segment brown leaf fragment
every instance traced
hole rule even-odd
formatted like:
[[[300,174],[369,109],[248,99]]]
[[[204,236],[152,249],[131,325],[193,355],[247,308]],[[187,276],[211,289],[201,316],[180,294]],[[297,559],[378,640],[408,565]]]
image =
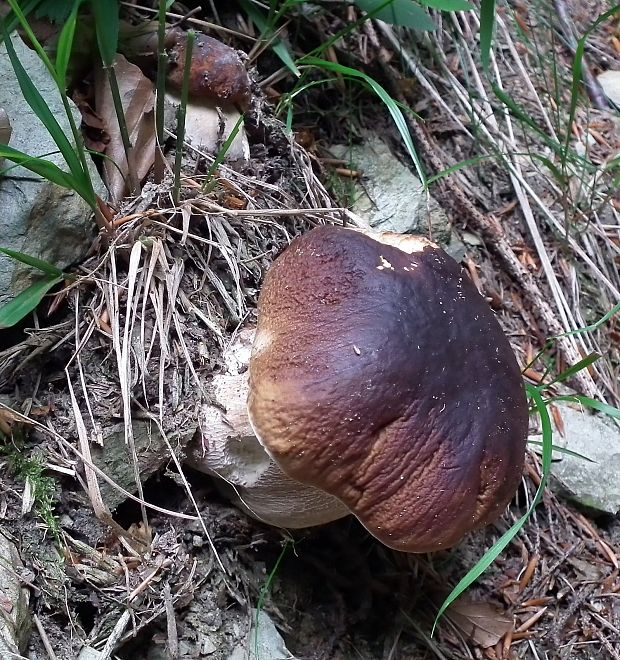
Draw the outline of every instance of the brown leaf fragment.
[[[558,407],[550,403],[549,409],[550,408],[552,415],[555,427],[561,437],[564,438],[565,436],[565,427],[562,415]]]
[[[153,83],[146,77],[138,67],[128,62],[122,55],[117,55],[115,70],[131,144],[132,144],[136,179],[141,181],[145,178],[154,162],[155,152],[155,130],[154,113],[155,95]],[[126,194],[128,167],[117,118],[107,77],[103,69],[98,69],[95,75],[95,93],[97,114],[104,123],[106,132],[109,137],[104,164],[105,180],[113,200],[118,201]]]
[[[9,144],[10,139],[12,132],[11,124],[7,112],[2,108],[0,108],[0,144],[7,145]]]
[[[84,135],[84,141],[87,148],[100,153],[104,153],[110,141],[110,137],[107,131],[106,123],[94,110],[86,100],[81,99],[76,101],[82,120],[82,127]]]
[[[5,405],[0,405],[0,435],[10,435],[15,425],[19,423],[24,424],[22,423],[31,424],[32,423],[27,417]]]
[[[461,630],[472,642],[481,647],[488,648],[496,645],[504,635],[513,629],[513,619],[507,615],[503,609],[490,603],[476,602],[464,596],[449,607],[446,613],[455,626]]]

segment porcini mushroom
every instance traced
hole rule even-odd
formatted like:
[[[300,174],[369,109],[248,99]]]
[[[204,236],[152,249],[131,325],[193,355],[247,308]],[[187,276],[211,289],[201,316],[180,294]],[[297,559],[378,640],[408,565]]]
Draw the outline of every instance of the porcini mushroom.
[[[409,552],[424,552],[452,546],[467,533],[497,519],[514,494],[522,474],[528,418],[523,384],[513,351],[490,309],[458,264],[434,243],[419,237],[383,234],[380,242],[353,229],[319,227],[296,239],[269,269],[259,298],[257,330],[249,370],[249,417],[258,439],[285,474],[300,483],[320,489],[339,499],[375,537],[390,547]]]
[[[385,545],[407,552],[426,552],[455,545],[464,535],[498,518],[513,495],[522,473],[528,418],[524,388],[514,354],[491,310],[457,263],[435,244],[421,237],[386,233],[378,234],[328,226],[317,228],[294,240],[269,269],[259,296],[258,321],[249,366],[249,380],[242,366],[219,378],[214,397],[227,411],[209,407],[203,430],[205,447],[191,456],[194,466],[224,478],[233,487],[242,509],[271,524],[292,528],[323,523],[351,513]],[[262,455],[257,442],[267,451]]]
[[[239,52],[214,38],[198,33],[192,50],[191,65],[189,72],[189,101],[185,110],[185,138],[196,147],[200,147],[214,153],[219,152],[228,138],[232,135],[232,141],[226,151],[225,158],[227,162],[249,162],[249,145],[243,126],[237,126],[237,133],[233,133],[242,113],[248,110],[252,101],[251,81]],[[166,37],[171,63],[167,78],[169,89],[165,97],[174,108],[181,104],[180,93],[185,72],[185,61],[188,35],[182,30],[176,28],[168,31]]]

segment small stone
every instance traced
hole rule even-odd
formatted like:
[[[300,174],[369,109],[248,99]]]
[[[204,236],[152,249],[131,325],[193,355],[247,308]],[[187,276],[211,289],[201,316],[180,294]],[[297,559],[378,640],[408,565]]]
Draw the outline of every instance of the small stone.
[[[562,419],[564,430],[564,436],[559,432],[552,417],[553,429],[553,444],[568,449],[592,460],[593,462],[558,452],[554,452],[551,470],[552,475],[551,486],[558,494],[589,508],[603,513],[615,515],[620,511],[620,431],[610,418],[597,414],[591,414],[577,404],[555,403]],[[534,435],[531,439],[540,440],[541,435]]]
[[[425,191],[421,182],[410,169],[403,164],[392,152],[389,146],[377,135],[370,133],[365,133],[362,144],[352,146],[344,145],[335,145],[330,148],[332,155],[345,161],[347,165],[361,172],[361,180],[352,183],[353,195],[351,210],[377,230],[424,235],[439,244],[458,260],[458,256],[449,251],[457,244],[453,235],[451,224],[446,214],[434,199]]]
[[[19,654],[24,652],[30,635],[31,623],[29,608],[29,591],[21,586],[20,576],[25,570],[16,547],[9,538],[0,531],[0,658],[22,657]]]
[[[0,245],[45,260],[60,268],[64,268],[84,257],[95,235],[95,227],[90,206],[72,190],[60,187],[21,167],[13,167],[13,163],[5,160],[4,167],[12,166],[0,179],[0,205],[3,225]],[[29,155],[38,156],[46,154],[45,158],[67,172],[68,168],[53,139],[25,100],[7,54],[6,47],[3,43],[0,47],[0,103],[11,123],[10,146]],[[17,56],[62,129],[71,141],[71,131],[58,89],[50,74],[38,56],[24,44],[16,33],[11,37]],[[0,254],[0,305],[4,304],[39,278],[42,274],[6,256]],[[94,165],[90,162],[89,170],[96,191],[103,195],[105,190]],[[79,110],[70,102],[78,126],[81,120]]]
[[[260,611],[257,618],[257,610],[251,609],[250,614],[252,623],[250,631],[244,644],[238,644],[227,657],[227,660],[261,660],[265,659],[274,660],[290,660],[294,658],[293,654],[288,650],[284,641],[268,614],[264,611]]]
[[[74,522],[72,518],[68,515],[66,514],[62,514],[59,520],[59,523],[62,528],[67,529],[72,529],[74,526]]]
[[[200,643],[200,650],[201,654],[205,655],[209,655],[215,653],[217,647],[215,643],[207,636],[201,636]]]

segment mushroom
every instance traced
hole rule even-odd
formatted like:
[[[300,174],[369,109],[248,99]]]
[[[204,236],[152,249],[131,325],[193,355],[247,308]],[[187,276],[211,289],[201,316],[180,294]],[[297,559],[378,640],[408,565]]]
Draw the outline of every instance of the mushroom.
[[[186,107],[185,124],[185,137],[196,147],[200,147],[216,154],[233,132],[242,112],[247,112],[252,102],[251,81],[239,52],[216,39],[197,32],[192,52],[189,79],[189,100]],[[166,37],[171,63],[167,78],[168,90],[166,96],[168,103],[177,108],[181,104],[180,93],[184,76],[187,40],[187,33],[177,27],[168,31]],[[225,159],[229,162],[249,162],[249,142],[242,124],[228,148]]]
[[[523,470],[528,418],[526,400],[520,372],[509,343],[489,307],[457,263],[435,244],[421,237],[386,233],[374,236],[354,230],[327,226],[314,229],[294,240],[269,269],[259,298],[258,323],[249,366],[248,416],[256,437],[286,479],[325,494],[359,519],[369,532],[389,547],[408,552],[426,552],[452,546],[468,533],[498,518],[515,492]],[[281,526],[296,526],[280,517]]]
[[[191,96],[206,98],[236,106],[245,111],[249,107],[251,100],[251,82],[239,52],[216,39],[197,32],[191,58],[191,66],[189,74],[189,87]],[[187,36],[185,32],[177,28],[169,30],[166,36],[172,65],[167,77],[168,84],[180,91],[184,76]]]

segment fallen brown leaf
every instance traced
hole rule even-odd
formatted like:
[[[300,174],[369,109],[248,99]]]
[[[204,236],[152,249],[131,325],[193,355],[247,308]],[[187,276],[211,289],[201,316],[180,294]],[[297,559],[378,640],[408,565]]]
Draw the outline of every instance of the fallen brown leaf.
[[[513,620],[499,607],[489,603],[481,602],[476,602],[464,595],[447,610],[446,614],[455,626],[474,643],[481,647],[486,648],[496,645],[504,635],[513,629]]]
[[[155,130],[154,113],[155,95],[153,83],[146,77],[138,67],[128,62],[123,55],[118,55],[115,70],[130,141],[133,146],[133,155],[136,177],[140,182],[145,178],[154,162],[155,152]],[[105,153],[107,157],[104,162],[106,184],[114,201],[120,200],[127,192],[127,175],[129,170],[122,141],[118,122],[107,77],[103,69],[98,69],[95,76],[95,93],[97,113],[104,123],[110,139]]]
[[[13,410],[7,406],[2,405],[0,408],[0,434],[9,436],[16,423],[24,423],[31,424],[27,417]]]

